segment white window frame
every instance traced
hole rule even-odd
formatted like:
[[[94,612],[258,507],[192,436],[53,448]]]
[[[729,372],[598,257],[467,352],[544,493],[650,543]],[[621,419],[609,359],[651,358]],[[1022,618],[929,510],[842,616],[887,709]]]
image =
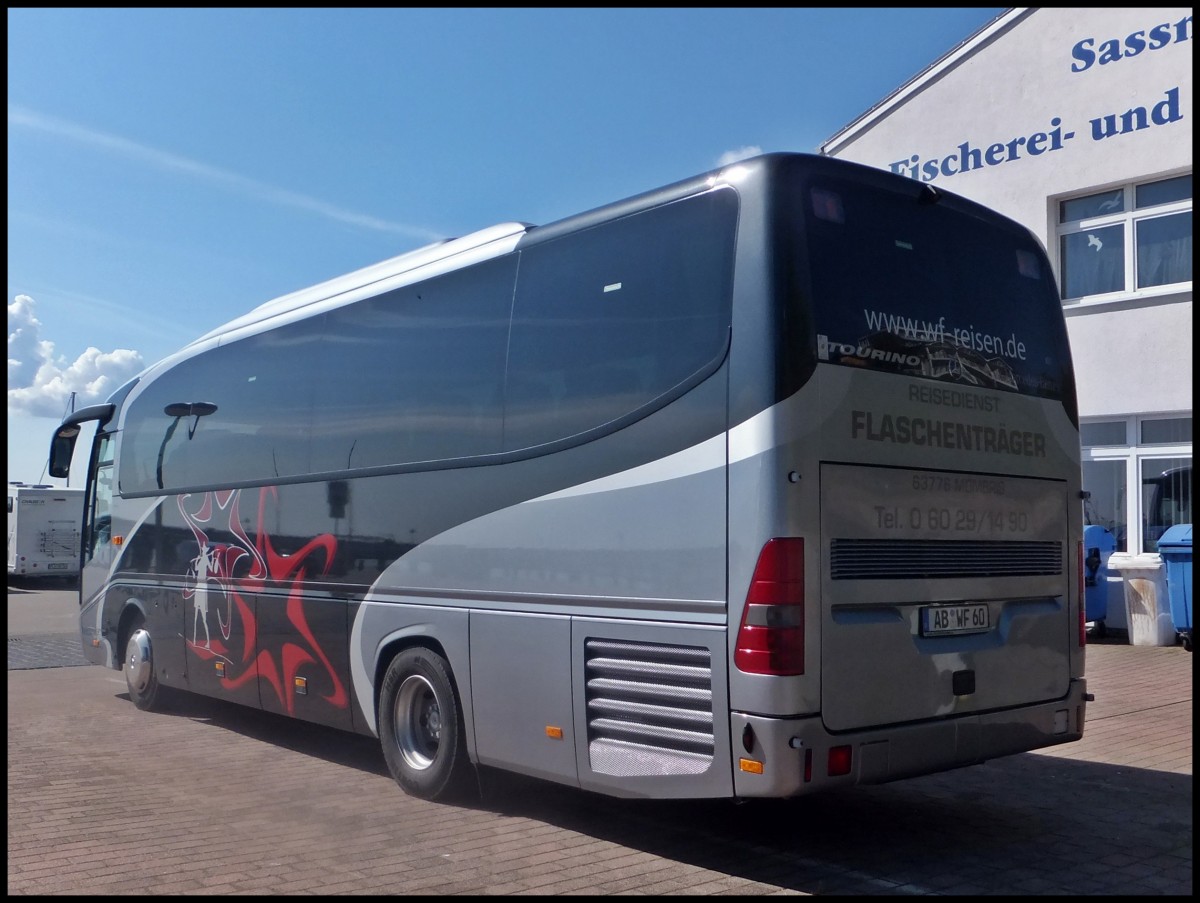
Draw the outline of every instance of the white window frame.
[[[1124,420],[1126,424],[1126,445],[1085,446],[1081,449],[1083,461],[1123,461],[1125,465],[1125,494],[1126,552],[1140,553],[1143,542],[1143,503],[1141,485],[1143,461],[1178,458],[1192,459],[1193,447],[1190,442],[1155,444],[1140,444],[1141,426],[1143,420],[1160,420],[1189,416],[1176,412],[1133,415],[1124,418],[1117,416],[1086,418],[1085,421],[1110,423]]]
[[[1115,291],[1062,300],[1063,305],[1068,307],[1154,297],[1192,291],[1192,281],[1165,284],[1139,289],[1136,284],[1137,271],[1136,223],[1182,212],[1190,212],[1193,207],[1193,198],[1142,208],[1135,208],[1137,187],[1190,174],[1190,169],[1139,179],[1135,182],[1119,183],[1096,187],[1053,198],[1052,209],[1055,224],[1053,252],[1060,293],[1065,280],[1065,264],[1062,253],[1062,239],[1066,236],[1106,227],[1123,226],[1124,248],[1124,288]],[[1115,214],[1065,222],[1060,221],[1061,204],[1067,201],[1118,190],[1123,192],[1123,210]]]

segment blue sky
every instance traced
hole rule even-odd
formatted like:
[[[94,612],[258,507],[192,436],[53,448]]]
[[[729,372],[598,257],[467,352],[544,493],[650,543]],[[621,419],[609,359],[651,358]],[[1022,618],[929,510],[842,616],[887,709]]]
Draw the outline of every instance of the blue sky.
[[[511,220],[542,224],[699,173],[759,151],[815,151],[818,145],[1000,14],[1004,8],[714,9],[8,9],[8,479],[62,484],[44,476],[50,433],[69,407],[97,403],[138,371],[259,303],[436,241]]]

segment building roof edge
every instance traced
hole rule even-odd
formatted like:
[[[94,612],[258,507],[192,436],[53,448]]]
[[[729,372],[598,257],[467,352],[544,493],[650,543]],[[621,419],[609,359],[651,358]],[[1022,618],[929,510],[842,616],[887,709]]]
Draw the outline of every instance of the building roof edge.
[[[818,146],[818,154],[830,155],[868,129],[881,119],[935,82],[1004,32],[1039,8],[1008,8],[962,41],[957,45],[832,135]]]

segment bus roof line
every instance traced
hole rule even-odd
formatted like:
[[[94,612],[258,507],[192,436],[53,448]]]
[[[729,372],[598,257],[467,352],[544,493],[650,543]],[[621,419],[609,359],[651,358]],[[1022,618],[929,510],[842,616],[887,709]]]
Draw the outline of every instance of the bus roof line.
[[[511,237],[518,237],[534,227],[531,223],[507,222],[494,225],[457,238],[444,239],[360,269],[270,300],[194,340],[189,346],[300,308],[316,302],[427,266]]]
[[[656,206],[660,206],[728,183],[727,175],[733,170],[779,158],[804,155],[782,152],[776,152],[745,160],[699,175],[688,178],[540,226],[516,221],[500,223],[458,238],[441,240],[355,271],[265,302],[249,312],[199,337],[184,347],[189,349],[210,339],[222,337],[281,315],[390,279],[509,238],[513,239],[512,244],[505,244],[498,254],[556,238]],[[475,263],[487,256],[472,255],[463,263]],[[439,275],[452,269],[443,267],[430,275]]]

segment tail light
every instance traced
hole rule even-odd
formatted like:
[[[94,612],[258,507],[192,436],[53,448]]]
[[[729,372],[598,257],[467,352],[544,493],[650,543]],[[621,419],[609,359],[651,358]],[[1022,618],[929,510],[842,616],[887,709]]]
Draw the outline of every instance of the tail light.
[[[1085,646],[1087,641],[1086,626],[1085,574],[1084,549],[1083,542],[1081,541],[1077,544],[1078,578],[1078,596],[1077,600],[1078,608],[1078,643],[1080,647]]]
[[[783,676],[804,674],[804,544],[802,538],[773,538],[766,543],[760,553],[747,595],[735,646],[734,662],[737,668],[746,673]]]

